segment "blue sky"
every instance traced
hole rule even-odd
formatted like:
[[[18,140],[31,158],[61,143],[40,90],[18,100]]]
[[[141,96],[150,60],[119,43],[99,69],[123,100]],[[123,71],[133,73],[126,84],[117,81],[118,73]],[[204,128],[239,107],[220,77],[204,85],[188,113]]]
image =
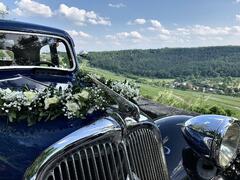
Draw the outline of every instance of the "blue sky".
[[[0,11],[9,13],[4,18],[41,24],[55,27],[63,29],[69,32],[75,41],[77,51],[83,50],[92,51],[127,49],[141,49],[171,47],[189,47],[208,46],[231,45],[240,45],[240,0],[145,0],[131,0],[129,1],[123,0],[37,0],[0,0]]]

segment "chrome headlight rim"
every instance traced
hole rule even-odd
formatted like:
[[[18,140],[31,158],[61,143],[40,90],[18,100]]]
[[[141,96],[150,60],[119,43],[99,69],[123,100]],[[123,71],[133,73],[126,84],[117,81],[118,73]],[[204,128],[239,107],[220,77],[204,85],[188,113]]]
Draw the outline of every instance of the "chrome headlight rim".
[[[223,169],[225,169],[229,167],[235,159],[236,159],[237,155],[238,148],[240,144],[240,125],[237,119],[233,118],[229,118],[228,121],[226,121],[220,126],[218,130],[219,134],[216,134],[216,135],[213,141],[212,148],[212,156],[216,163],[216,165]],[[235,149],[233,154],[228,161],[228,163],[224,164],[222,164],[220,159],[221,153],[224,153],[221,150],[222,144],[223,146],[223,141],[226,140],[226,134],[230,131],[233,126],[236,126],[237,128],[235,136],[237,137],[237,141],[235,143]]]

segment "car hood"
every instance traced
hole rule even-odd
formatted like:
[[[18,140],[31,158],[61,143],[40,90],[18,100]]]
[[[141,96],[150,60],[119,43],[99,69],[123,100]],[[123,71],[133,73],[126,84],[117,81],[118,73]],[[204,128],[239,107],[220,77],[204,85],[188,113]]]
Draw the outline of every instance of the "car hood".
[[[60,117],[54,121],[42,122],[36,124],[30,127],[26,124],[20,123],[13,124],[9,124],[6,119],[0,119],[0,170],[1,178],[11,180],[22,179],[24,174],[26,170],[41,153],[44,150],[48,147],[64,137],[82,127],[94,122],[95,120],[103,117],[104,115],[100,112],[88,116],[87,118],[83,120],[79,119],[69,120],[64,117]]]
[[[4,89],[9,88],[17,90],[21,89],[26,86],[30,89],[43,89],[51,85],[58,87],[60,86],[64,88],[66,87],[73,82],[73,80],[72,76],[66,76],[46,75],[41,75],[23,74],[14,74],[14,75],[0,76],[0,88]]]

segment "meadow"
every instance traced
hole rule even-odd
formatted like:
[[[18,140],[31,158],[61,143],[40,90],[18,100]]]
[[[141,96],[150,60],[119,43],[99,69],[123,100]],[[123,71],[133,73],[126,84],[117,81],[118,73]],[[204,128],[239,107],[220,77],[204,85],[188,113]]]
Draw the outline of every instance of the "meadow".
[[[187,110],[202,113],[212,113],[230,115],[240,119],[240,97],[236,97],[207,93],[198,92],[187,90],[182,90],[164,87],[163,85],[169,82],[174,81],[174,79],[163,79],[142,77],[134,75],[126,75],[118,74],[105,70],[97,68],[90,67],[87,62],[81,62],[81,69],[90,73],[96,74],[105,78],[115,80],[122,81],[126,80],[134,82],[140,87],[140,92],[141,96],[142,96],[157,102],[168,105]]]

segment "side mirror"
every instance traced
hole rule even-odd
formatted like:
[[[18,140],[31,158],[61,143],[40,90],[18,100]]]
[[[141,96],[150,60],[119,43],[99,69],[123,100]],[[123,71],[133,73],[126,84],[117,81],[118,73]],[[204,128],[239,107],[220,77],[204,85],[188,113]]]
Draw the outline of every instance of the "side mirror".
[[[240,128],[239,123],[236,119],[229,117],[217,115],[203,115],[192,118],[185,122],[184,126],[182,130],[184,136],[189,145],[200,157],[205,158],[213,162],[216,166],[222,168],[220,169],[225,169],[230,166],[232,161],[236,158],[237,154],[238,147],[240,142]]]

